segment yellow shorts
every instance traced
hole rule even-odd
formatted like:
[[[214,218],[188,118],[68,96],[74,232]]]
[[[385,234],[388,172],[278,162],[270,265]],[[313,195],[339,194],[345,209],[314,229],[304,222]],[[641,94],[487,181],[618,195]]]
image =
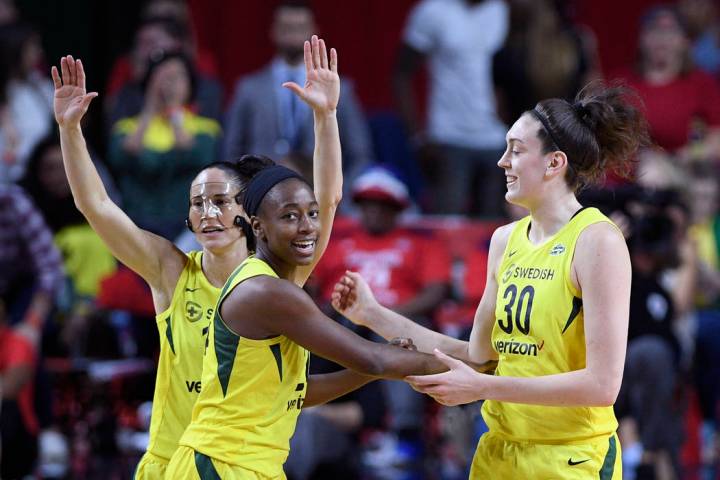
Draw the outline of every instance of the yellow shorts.
[[[149,452],[146,452],[141,459],[136,468],[133,478],[135,480],[162,480],[165,478],[165,474],[168,464],[168,460],[157,456]]]
[[[174,480],[286,480],[284,473],[278,476],[272,477],[266,476],[255,471],[228,464],[211,458],[189,447],[184,446],[180,446],[171,459],[167,469],[166,478]]]
[[[575,480],[595,479],[604,480],[622,480],[621,448],[616,434],[609,437],[578,444],[544,444],[509,441],[491,433],[486,433],[479,441],[470,471],[470,480],[491,479]]]

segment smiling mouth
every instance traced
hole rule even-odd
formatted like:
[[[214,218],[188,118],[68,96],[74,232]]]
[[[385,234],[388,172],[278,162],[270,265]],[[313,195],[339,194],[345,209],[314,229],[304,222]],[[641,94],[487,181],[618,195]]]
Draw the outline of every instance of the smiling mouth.
[[[517,181],[517,177],[516,176],[506,175],[506,185],[508,185],[508,186],[515,183]]]
[[[316,242],[315,240],[304,240],[292,242],[292,246],[298,251],[302,254],[309,255],[313,253],[315,248]]]
[[[217,226],[213,226],[211,227],[206,227],[201,230],[202,233],[205,234],[215,233],[224,231],[224,228]]]

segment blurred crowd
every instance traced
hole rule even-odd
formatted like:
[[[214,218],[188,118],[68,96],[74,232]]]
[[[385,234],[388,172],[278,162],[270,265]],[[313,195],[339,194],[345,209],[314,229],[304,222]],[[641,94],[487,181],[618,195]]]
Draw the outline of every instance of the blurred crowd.
[[[495,226],[524,215],[504,202],[504,175],[496,164],[505,149],[505,131],[520,114],[545,97],[573,98],[589,81],[621,82],[632,87],[649,123],[654,145],[642,151],[627,178],[614,177],[580,195],[582,202],[609,213],[628,238],[633,268],[630,327],[624,384],[617,405],[626,479],[717,479],[720,472],[720,183],[720,4],[712,0],[683,0],[651,7],[637,21],[636,62],[617,71],[603,70],[593,30],[574,21],[571,0],[419,0],[409,9],[399,45],[393,45],[395,65],[390,83],[397,104],[393,113],[368,119],[351,80],[343,75],[338,115],[343,154],[344,198],[329,246],[308,287],[321,307],[344,324],[373,339],[333,311],[328,300],[334,284],[347,268],[363,274],[381,303],[425,325],[459,337],[467,336],[484,286],[489,236]],[[65,176],[53,112],[53,89],[40,32],[24,20],[21,1],[0,1],[0,478],[128,478],[147,443],[158,339],[150,291],[140,278],[116,261],[77,209]],[[312,179],[313,127],[311,110],[280,84],[289,81],[304,84],[303,42],[319,29],[310,1],[278,1],[266,30],[275,51],[264,66],[225,89],[213,52],[200,47],[188,4],[181,0],[147,0],[127,53],[116,59],[102,97],[102,141],[90,145],[93,160],[110,195],[140,227],[176,241],[185,252],[197,247],[186,227],[188,188],[197,169],[213,161],[252,153],[266,155]],[[290,479],[467,479],[468,462],[484,426],[477,406],[439,407],[400,382],[376,382],[327,405],[312,408],[300,417],[286,469]],[[338,366],[316,357],[310,364],[313,372],[332,372]],[[427,73],[427,88],[419,90],[421,70]]]

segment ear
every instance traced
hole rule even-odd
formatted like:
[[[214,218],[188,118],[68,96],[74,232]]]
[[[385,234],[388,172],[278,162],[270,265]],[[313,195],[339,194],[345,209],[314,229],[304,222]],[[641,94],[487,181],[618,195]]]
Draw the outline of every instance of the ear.
[[[251,227],[256,238],[262,239],[266,242],[266,236],[265,238],[262,222],[257,216],[252,216],[250,222]]]
[[[546,169],[546,176],[550,177],[554,177],[558,175],[564,175],[566,168],[568,163],[566,154],[561,151],[555,151],[548,154],[547,164]]]

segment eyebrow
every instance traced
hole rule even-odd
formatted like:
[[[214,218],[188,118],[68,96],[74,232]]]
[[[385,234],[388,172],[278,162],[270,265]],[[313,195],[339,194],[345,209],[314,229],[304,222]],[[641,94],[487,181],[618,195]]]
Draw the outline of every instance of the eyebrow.
[[[524,143],[521,139],[512,137],[513,138],[508,138],[506,139],[506,143],[509,143],[507,144],[514,142],[520,143]]]
[[[296,203],[287,203],[280,205],[281,210],[282,209],[289,208],[300,208],[300,204],[295,202]],[[315,206],[319,205],[317,201],[315,200],[311,202],[310,203],[311,206]]]

